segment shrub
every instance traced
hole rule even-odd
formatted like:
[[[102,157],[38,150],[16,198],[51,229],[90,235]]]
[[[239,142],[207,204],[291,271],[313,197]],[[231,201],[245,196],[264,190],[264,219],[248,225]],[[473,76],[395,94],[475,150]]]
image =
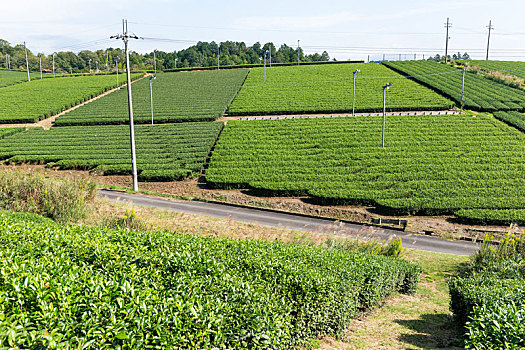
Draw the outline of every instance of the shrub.
[[[86,217],[89,208],[89,204],[94,198],[96,194],[96,187],[94,183],[89,180],[84,178],[67,179],[54,179],[46,178],[45,175],[27,172],[11,171],[4,170],[0,172],[0,208],[6,210],[32,212],[48,217],[60,222],[78,221]]]
[[[404,290],[406,280],[418,280],[419,268],[407,262],[396,258],[340,250],[271,242],[207,238],[164,232],[142,232],[130,230],[58,225],[21,220],[17,215],[0,213],[0,347],[33,348],[86,348],[91,349],[118,348],[283,349],[307,344],[309,339],[326,335],[335,335],[344,330],[362,307],[373,307],[390,293]]]
[[[484,305],[474,308],[471,320],[466,324],[467,332],[467,339],[465,342],[465,349],[487,350],[496,349],[521,349],[525,348],[525,304],[517,305],[513,302],[505,304],[499,303],[488,305]]]

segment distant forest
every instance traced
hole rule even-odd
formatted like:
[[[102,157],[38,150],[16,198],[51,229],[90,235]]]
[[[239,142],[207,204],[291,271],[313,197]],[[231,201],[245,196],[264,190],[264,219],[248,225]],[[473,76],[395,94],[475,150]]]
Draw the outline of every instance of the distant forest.
[[[162,70],[187,67],[202,67],[217,66],[217,57],[220,66],[250,64],[260,64],[267,49],[269,58],[271,50],[272,63],[284,63],[297,62],[298,54],[300,62],[330,61],[330,57],[327,52],[317,53],[305,55],[301,48],[293,48],[283,43],[278,50],[272,42],[262,45],[258,42],[248,47],[244,42],[225,41],[218,44],[214,42],[200,42],[184,50],[171,52],[155,51],[157,69]],[[120,69],[126,64],[123,49],[115,48],[109,48],[104,50],[93,51],[85,50],[76,53],[69,51],[57,52],[55,56],[55,68],[57,72],[71,72],[76,73],[89,71],[90,61],[92,71],[96,71],[97,67],[100,71],[115,70],[116,60]],[[10,69],[26,69],[25,53],[23,44],[11,45],[8,41],[0,39],[0,68],[6,68],[6,64],[10,63]],[[154,66],[154,52],[142,54],[130,50],[130,64],[133,70],[152,70]],[[53,55],[35,54],[27,48],[30,71],[39,71],[41,57],[43,69],[52,69]]]

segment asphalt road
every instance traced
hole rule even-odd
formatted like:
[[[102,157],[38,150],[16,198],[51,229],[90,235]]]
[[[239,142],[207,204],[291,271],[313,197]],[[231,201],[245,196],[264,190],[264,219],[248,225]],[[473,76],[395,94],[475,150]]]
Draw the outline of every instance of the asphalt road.
[[[196,214],[279,228],[320,233],[328,233],[349,236],[358,236],[364,238],[376,238],[382,240],[387,240],[393,237],[401,237],[405,248],[409,248],[434,252],[466,256],[473,255],[480,246],[471,242],[446,240],[437,237],[413,234],[396,230],[365,225],[355,224],[328,219],[316,218],[261,209],[254,209],[225,204],[210,203],[197,201],[189,201],[177,200],[139,194],[128,194],[119,191],[105,190],[99,190],[99,197],[113,201],[127,202],[142,206],[153,207],[191,214]]]

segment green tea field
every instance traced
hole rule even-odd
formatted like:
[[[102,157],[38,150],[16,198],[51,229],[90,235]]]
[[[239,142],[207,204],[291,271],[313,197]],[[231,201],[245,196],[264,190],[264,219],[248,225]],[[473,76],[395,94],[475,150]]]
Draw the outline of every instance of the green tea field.
[[[129,126],[109,126],[90,126],[53,128],[47,131],[39,128],[35,128],[0,139],[0,158],[5,159],[12,163],[28,162],[39,163],[53,163],[53,165],[65,169],[96,169],[108,174],[131,174],[129,142]],[[223,125],[222,123],[186,123],[182,124],[136,126],[137,164],[140,179],[144,181],[151,180],[180,180],[200,171]]]
[[[154,123],[162,123],[196,121],[212,121],[223,115],[231,101],[237,94],[249,70],[239,69],[233,70],[164,73],[158,74],[152,83],[154,110]],[[124,124],[128,122],[127,89],[122,89],[109,95],[85,105],[62,116],[55,121],[56,126],[73,125],[118,124]],[[134,116],[134,122],[143,124],[151,122],[150,84],[148,77],[132,85]]]
[[[441,110],[448,109],[454,105],[451,101],[380,64],[371,63],[367,64],[342,64],[330,65],[278,67],[266,68],[266,83],[264,79],[264,68],[252,68],[241,90],[229,109],[228,114],[233,115],[293,114],[308,113],[329,113],[334,112],[347,113],[352,111],[353,93],[353,71],[360,69],[356,83],[356,98],[355,111],[360,112],[382,111],[383,95],[382,86],[386,83],[392,83],[392,87],[388,92],[388,100],[387,107],[388,111],[427,110]]]
[[[94,76],[59,77],[52,79],[39,79],[9,86],[0,89],[0,123],[32,123],[59,113],[64,110],[74,106],[94,97],[116,86],[116,77],[112,75],[96,75]],[[133,79],[140,77],[142,74],[133,74]]]
[[[206,172],[206,179],[218,187],[231,187],[252,188],[267,194],[306,194],[324,204],[357,204],[382,208],[390,213],[405,214],[436,214],[451,213],[460,209],[523,209],[525,201],[525,134],[487,115],[458,115],[454,116],[395,116],[387,118],[385,148],[381,147],[381,117],[373,117],[247,121],[230,121],[226,126],[213,152],[210,165]]]

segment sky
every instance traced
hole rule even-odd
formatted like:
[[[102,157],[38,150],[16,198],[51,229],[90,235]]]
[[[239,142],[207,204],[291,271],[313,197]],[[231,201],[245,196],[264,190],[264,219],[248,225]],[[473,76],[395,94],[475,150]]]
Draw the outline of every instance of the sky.
[[[213,1],[165,0],[103,0],[22,0],[3,3],[0,12],[0,38],[14,44],[25,42],[32,52],[50,54],[56,51],[72,51],[104,49],[108,47],[123,47],[122,42],[108,37],[122,31],[122,19],[127,19],[129,31],[144,39],[134,40],[129,44],[132,50],[143,53],[156,49],[171,52],[186,48],[199,41],[243,41],[247,44],[272,42],[277,46],[285,44],[295,47],[299,44],[306,53],[327,51],[331,57],[340,60],[354,59],[377,60],[384,54],[391,59],[399,56],[421,58],[445,53],[445,24],[448,16],[452,25],[449,32],[449,53],[468,52],[473,59],[485,59],[487,44],[488,26],[490,19],[495,29],[491,32],[489,59],[525,61],[525,26],[523,20],[525,0],[432,0],[368,0],[279,1],[273,0],[258,1],[234,0]]]

